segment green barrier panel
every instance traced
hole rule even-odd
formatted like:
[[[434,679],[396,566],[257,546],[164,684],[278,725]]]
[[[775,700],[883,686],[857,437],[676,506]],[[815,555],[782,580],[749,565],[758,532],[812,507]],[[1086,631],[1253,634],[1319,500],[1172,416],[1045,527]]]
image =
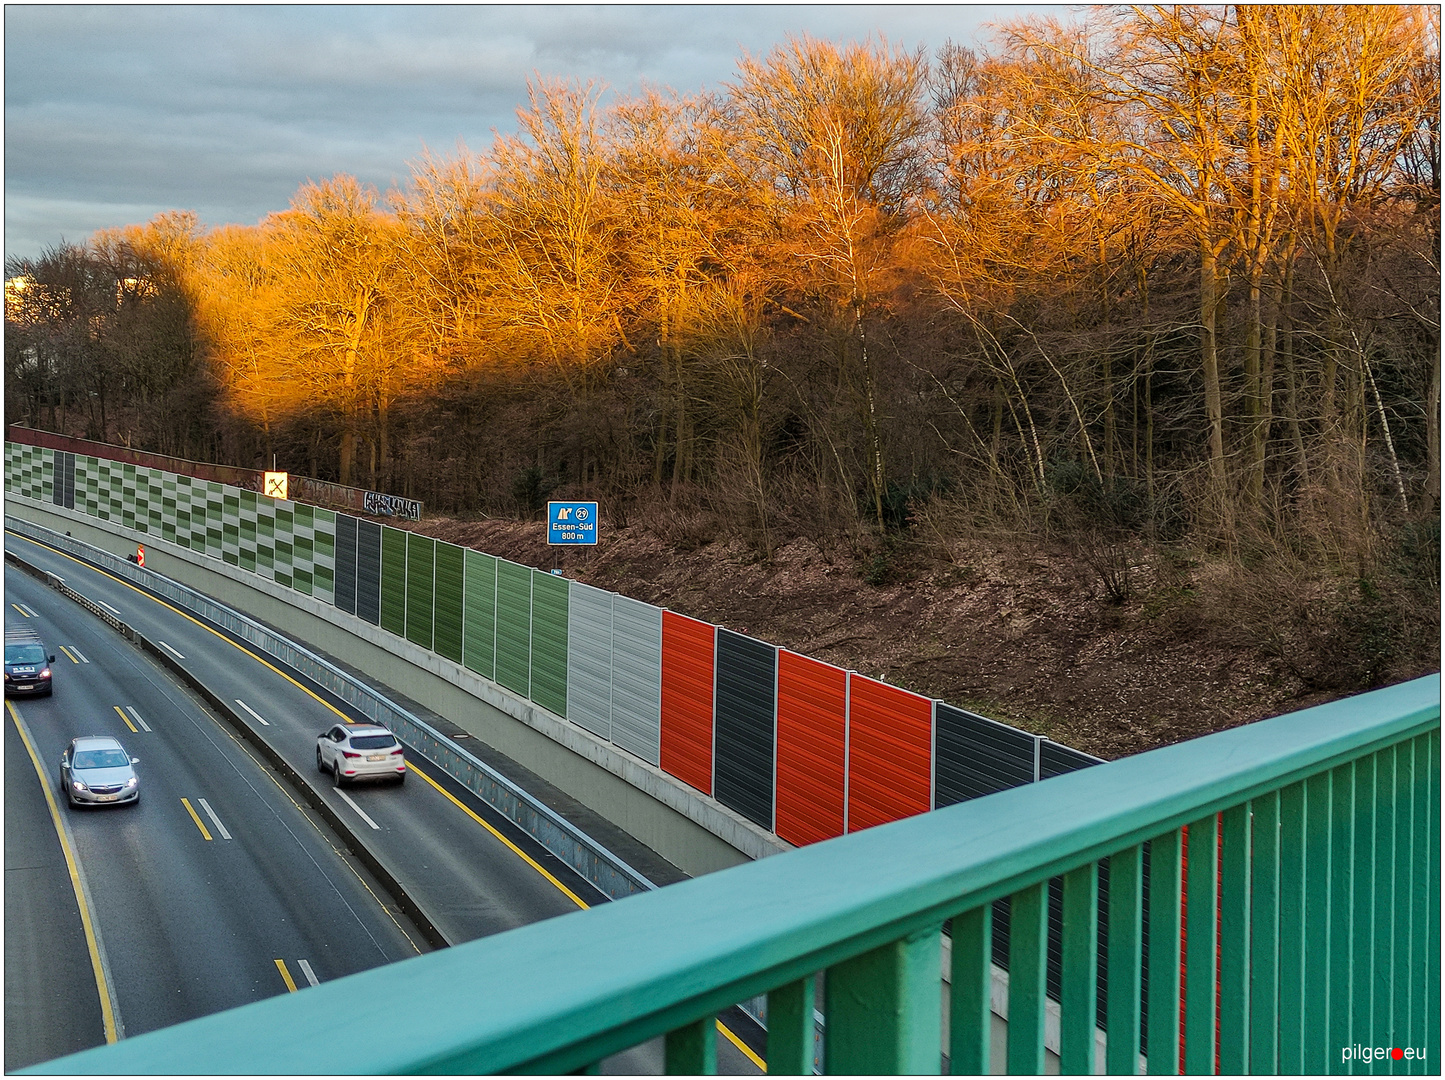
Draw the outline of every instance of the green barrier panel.
[[[398,636],[405,636],[406,580],[406,532],[383,525],[382,532],[381,587],[381,627]]]
[[[496,682],[525,697],[530,697],[531,569],[499,558],[497,565],[497,593]]]
[[[461,663],[463,651],[464,549],[444,542],[438,542],[436,546],[434,651],[447,658]]]
[[[570,586],[566,579],[535,569],[532,576],[531,679],[530,697],[532,701],[565,719],[567,703],[568,607]]]
[[[435,540],[415,533],[407,533],[406,592],[406,638],[428,650],[432,648],[433,630]]]
[[[313,533],[313,564],[314,592],[330,603],[334,603],[335,547],[336,516],[334,512],[317,509],[314,514]]]
[[[489,680],[495,677],[496,610],[496,557],[467,549],[465,553],[465,574],[463,624],[464,665]]]

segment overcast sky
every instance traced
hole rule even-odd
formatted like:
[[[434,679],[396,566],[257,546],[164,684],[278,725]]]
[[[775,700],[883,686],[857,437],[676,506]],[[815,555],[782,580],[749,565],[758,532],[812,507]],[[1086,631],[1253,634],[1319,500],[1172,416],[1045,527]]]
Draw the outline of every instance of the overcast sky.
[[[1006,5],[629,6],[104,6],[11,4],[5,7],[5,257],[32,257],[63,241],[82,243],[95,229],[145,221],[167,209],[194,209],[205,225],[254,222],[286,205],[301,183],[346,171],[382,189],[404,182],[425,147],[450,156],[461,139],[474,152],[489,149],[495,131],[515,131],[515,114],[533,75],[601,80],[619,94],[634,93],[644,80],[688,93],[729,81],[744,50],[760,56],[793,33],[846,42],[878,33],[907,48],[986,42],[986,23],[1040,10]]]

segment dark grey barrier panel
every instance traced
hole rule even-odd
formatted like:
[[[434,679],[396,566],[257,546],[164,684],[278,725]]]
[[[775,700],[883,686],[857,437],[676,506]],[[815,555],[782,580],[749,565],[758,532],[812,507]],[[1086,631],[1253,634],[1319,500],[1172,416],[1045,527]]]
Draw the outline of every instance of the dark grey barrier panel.
[[[363,520],[357,520],[356,589],[356,616],[374,625],[380,625],[381,525]]]
[[[716,694],[714,740],[714,794],[717,800],[765,828],[773,829],[777,647],[720,627],[716,647]]]
[[[1102,759],[1048,740],[1044,740],[1040,743],[1039,776],[1041,780],[1097,764],[1104,763]]]
[[[936,709],[935,750],[935,808],[944,806],[1033,782],[1035,777],[1035,757],[1038,740],[1033,735],[938,701]]]
[[[357,613],[357,519],[339,513],[336,517],[336,543],[335,550],[334,603],[338,609],[353,615]]]
[[[52,504],[74,509],[75,499],[75,454],[69,452],[55,451],[53,461],[52,486]]]

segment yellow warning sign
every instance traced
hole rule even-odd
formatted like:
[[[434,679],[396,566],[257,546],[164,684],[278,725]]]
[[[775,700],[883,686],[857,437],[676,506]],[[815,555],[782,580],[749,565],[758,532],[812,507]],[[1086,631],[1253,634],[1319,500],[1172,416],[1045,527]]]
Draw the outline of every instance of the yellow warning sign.
[[[284,500],[288,498],[288,472],[281,472],[265,471],[264,476],[264,494],[269,497]]]

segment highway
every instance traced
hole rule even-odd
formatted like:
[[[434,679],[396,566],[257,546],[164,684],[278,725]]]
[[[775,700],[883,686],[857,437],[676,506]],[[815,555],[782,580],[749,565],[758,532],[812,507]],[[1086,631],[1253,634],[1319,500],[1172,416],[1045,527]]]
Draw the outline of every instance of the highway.
[[[268,767],[138,650],[71,601],[7,565],[5,581],[6,623],[35,627],[57,656],[52,697],[6,701],[6,1069],[105,1041],[103,1010],[64,856],[31,754],[39,760],[88,888],[94,929],[105,956],[116,1033],[135,1034],[416,954],[427,946],[407,921],[382,902],[387,898],[314,815],[302,809]],[[58,785],[58,761],[69,739],[79,734],[115,735],[139,762],[142,798],[134,807],[67,810]]]
[[[135,1033],[320,980],[412,955],[427,946],[381,888],[250,747],[149,657],[72,601],[6,565],[6,622],[36,625],[56,655],[54,698],[15,702],[55,791],[59,756],[69,738],[82,733],[115,734],[137,758],[144,791],[140,807],[60,812],[70,824],[77,856],[98,910],[95,919],[115,983],[115,1006],[125,1033]],[[361,719],[346,704],[302,683],[217,630],[90,565],[7,532],[6,548],[45,568],[155,642],[218,695],[249,717],[264,739],[296,769],[308,769],[314,785],[451,942],[464,941],[578,909],[607,899],[566,865],[433,766],[412,756],[408,782],[335,787],[315,766],[315,736],[339,719]],[[28,865],[43,866],[50,893],[71,891],[58,852],[46,849],[38,778],[30,765],[25,808],[11,810],[16,754],[7,753],[7,926],[12,927],[11,850]],[[97,1013],[96,978],[89,978],[88,992],[64,1010],[65,1025],[14,1051],[18,1065],[67,1052],[84,1009]],[[7,1069],[12,1065],[12,981],[42,998],[47,980],[86,987],[87,980],[68,973],[62,980],[36,963],[14,967],[7,933]],[[725,1031],[718,1040],[721,1072],[757,1073],[757,1057]],[[660,1072],[660,1047],[655,1043],[609,1060],[605,1071]],[[76,967],[78,918],[46,930]],[[41,871],[29,870],[24,892],[29,898]],[[11,719],[6,751],[21,740]],[[12,821],[27,834],[23,843],[11,840]],[[91,1046],[104,1035],[90,1021]]]

